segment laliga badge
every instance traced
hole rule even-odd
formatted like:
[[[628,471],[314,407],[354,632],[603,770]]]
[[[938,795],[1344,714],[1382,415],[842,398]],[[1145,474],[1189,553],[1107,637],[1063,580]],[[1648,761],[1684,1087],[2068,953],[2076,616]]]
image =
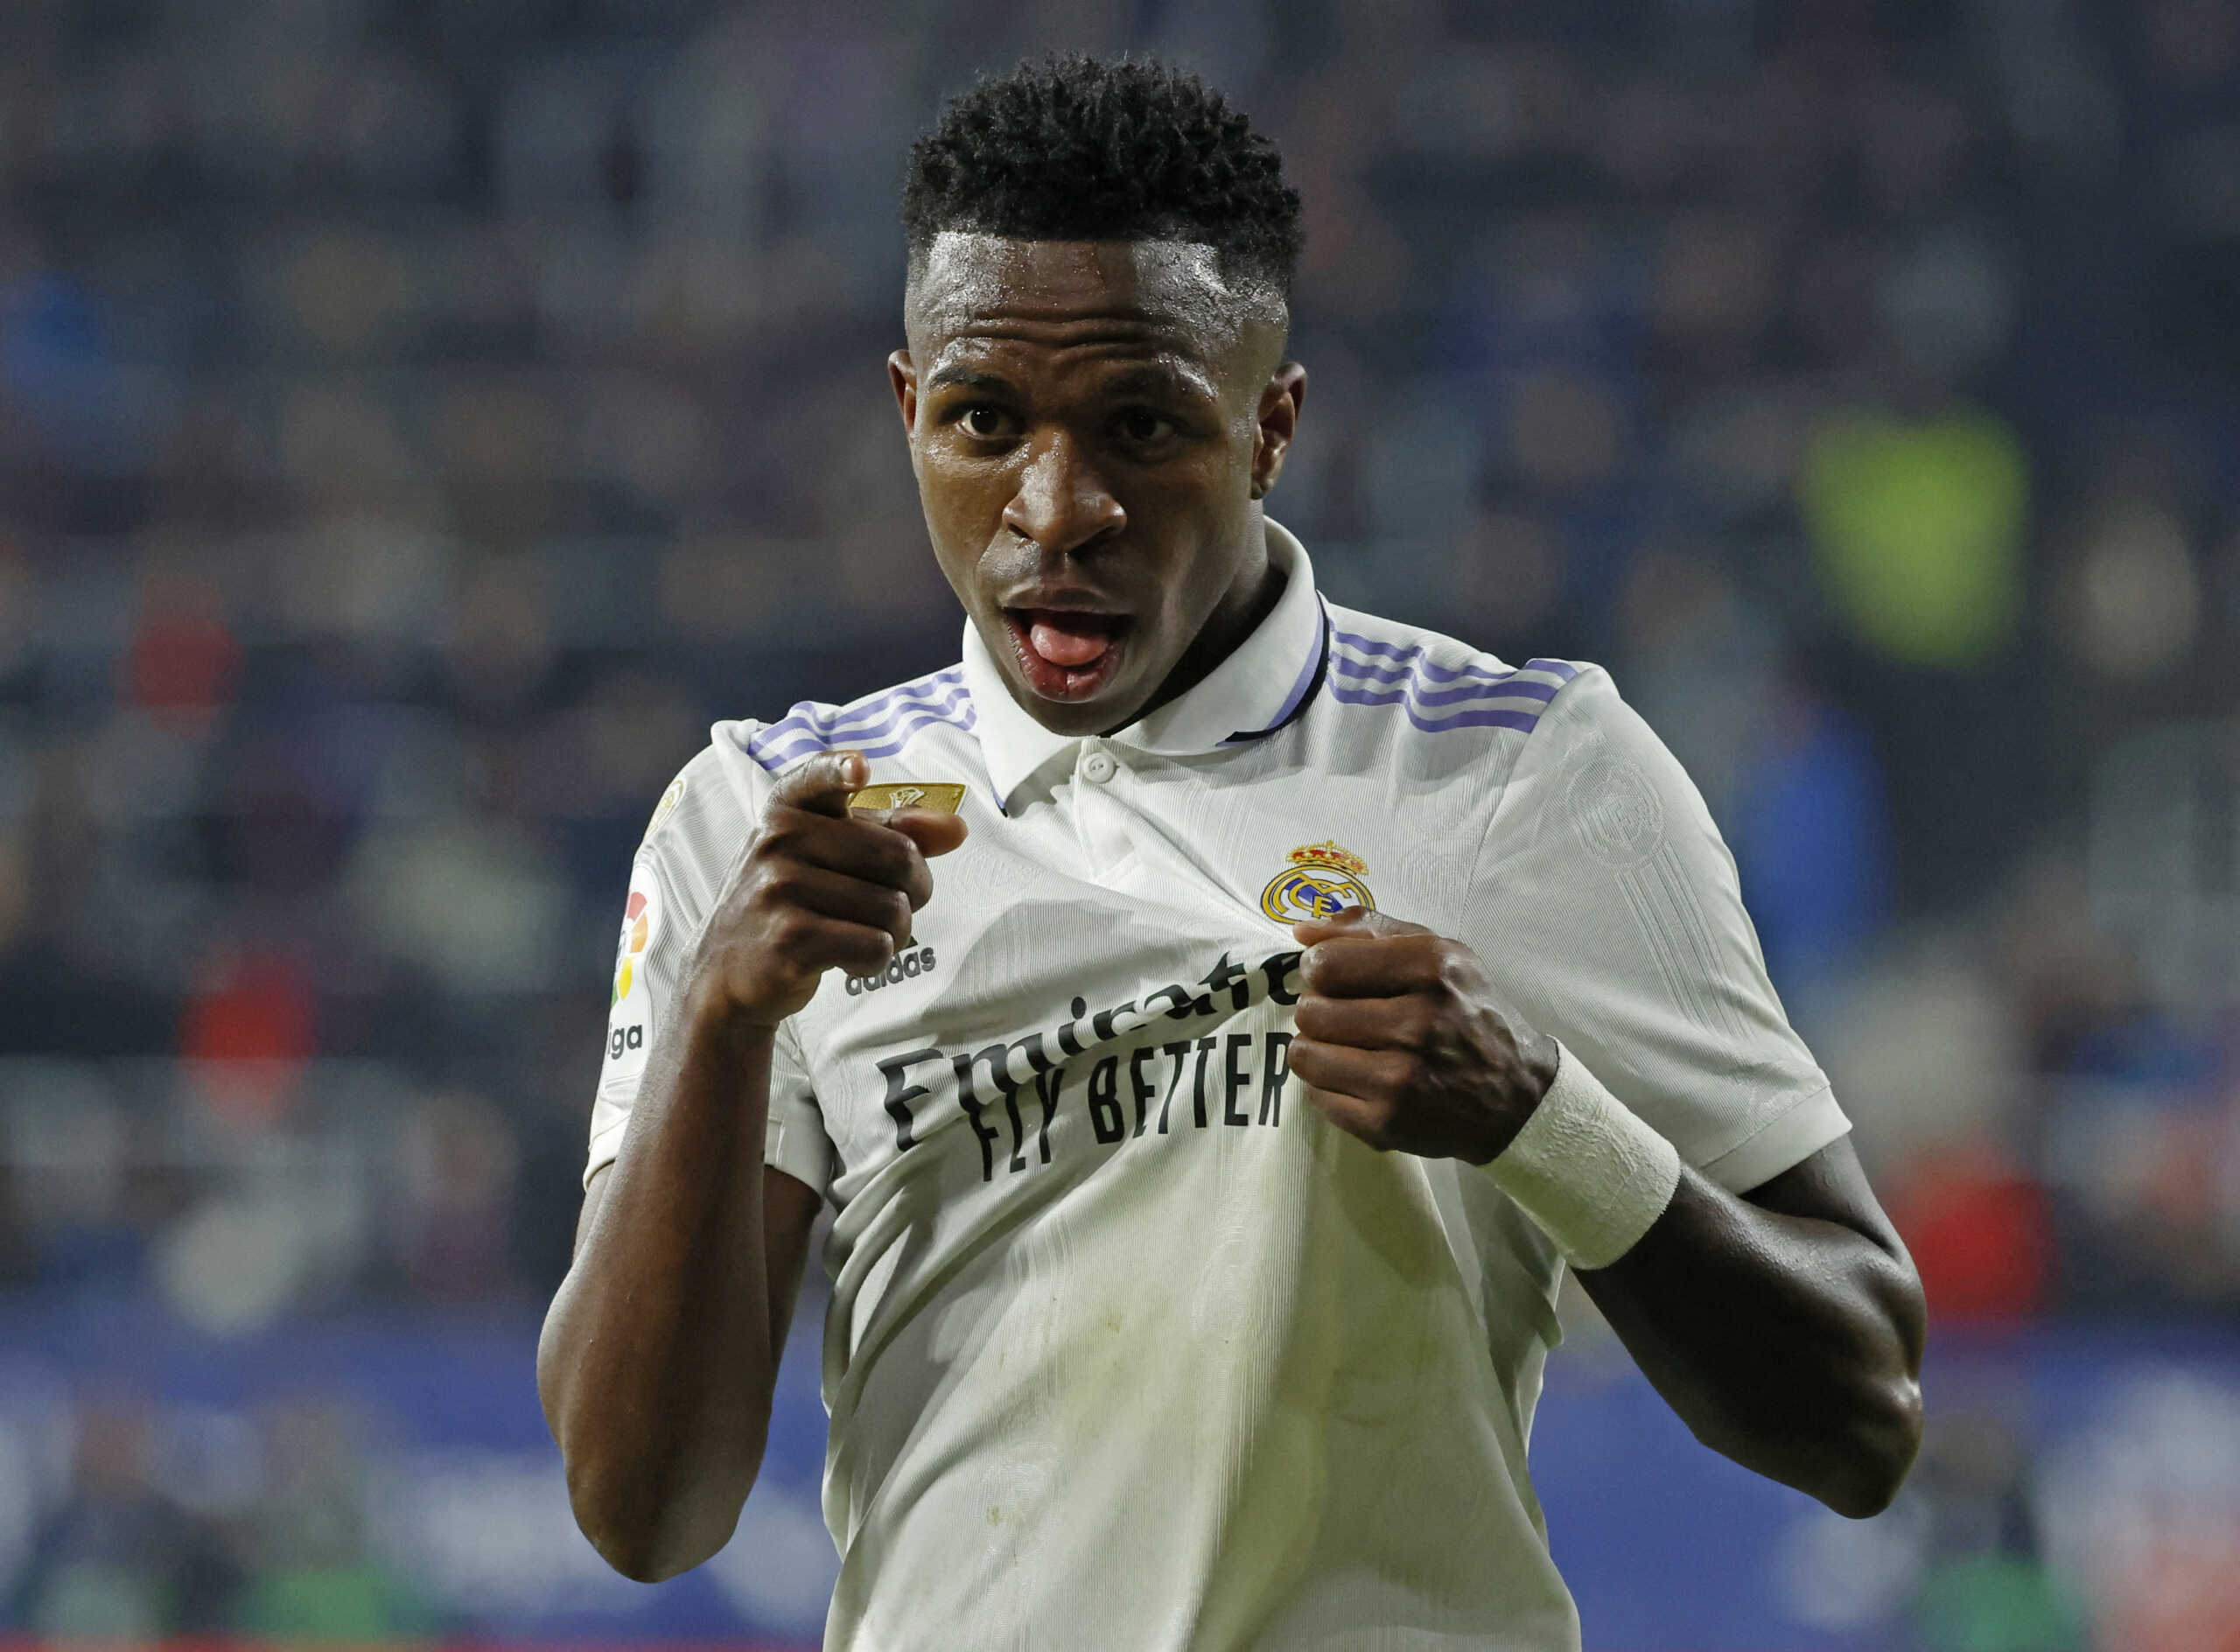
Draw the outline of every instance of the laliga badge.
[[[1351,905],[1375,909],[1375,900],[1362,879],[1368,868],[1362,860],[1331,841],[1291,850],[1286,858],[1290,864],[1267,885],[1260,900],[1263,914],[1285,927],[1300,921],[1329,920]]]
[[[868,786],[851,794],[847,805],[850,810],[915,808],[948,815],[956,814],[968,788],[964,784],[942,782],[908,782]]]
[[[642,1069],[650,1043],[654,1011],[653,981],[647,968],[648,947],[662,928],[661,888],[649,865],[641,859],[634,864],[625,912],[618,942],[605,1057],[601,1077],[602,1086],[628,1079]]]

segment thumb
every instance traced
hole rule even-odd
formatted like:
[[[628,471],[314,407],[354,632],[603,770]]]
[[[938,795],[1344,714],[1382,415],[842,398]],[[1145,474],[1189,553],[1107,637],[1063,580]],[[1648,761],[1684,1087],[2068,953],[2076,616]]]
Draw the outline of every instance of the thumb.
[[[1324,940],[1345,937],[1382,938],[1430,933],[1425,928],[1373,909],[1357,905],[1346,907],[1332,918],[1303,920],[1292,926],[1292,934],[1304,946],[1312,946]]]
[[[949,852],[962,845],[967,835],[967,824],[960,816],[913,807],[878,812],[879,822],[912,838],[923,856],[931,858]]]
[[[860,752],[850,750],[822,752],[807,759],[780,776],[773,789],[770,802],[813,813],[844,818],[848,796],[867,782],[869,764]]]

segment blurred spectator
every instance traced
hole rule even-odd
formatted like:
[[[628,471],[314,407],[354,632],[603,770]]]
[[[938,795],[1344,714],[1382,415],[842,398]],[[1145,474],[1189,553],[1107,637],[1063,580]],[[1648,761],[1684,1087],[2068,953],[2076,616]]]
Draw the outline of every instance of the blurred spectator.
[[[40,1636],[58,1641],[127,1642],[166,1634],[219,1631],[231,1627],[229,1608],[240,1575],[221,1530],[199,1518],[158,1488],[150,1472],[152,1416],[132,1401],[118,1398],[80,1410],[70,1494],[46,1522],[24,1582],[18,1620]]]
[[[1927,1652],[2077,1652],[2087,1645],[2083,1604],[2045,1560],[2031,1499],[2031,1462],[2027,1445],[2010,1418],[1995,1411],[1956,1408],[1928,1432],[1908,1493],[1929,1511],[1924,1566],[1913,1605]]]
[[[259,1454],[264,1484],[244,1535],[248,1572],[233,1626],[248,1634],[284,1642],[381,1642],[410,1639],[430,1626],[430,1614],[405,1585],[368,1555],[364,1488],[367,1453],[360,1418],[340,1407],[313,1404],[277,1407],[264,1418]]]
[[[1840,415],[1817,437],[1805,463],[1802,503],[1824,579],[1840,616],[1864,643],[1895,660],[1916,666],[1964,668],[1979,664],[2008,646],[2020,620],[2027,487],[2026,458],[2011,431],[1982,413],[1962,411],[1924,421],[1900,421],[1861,410]]]

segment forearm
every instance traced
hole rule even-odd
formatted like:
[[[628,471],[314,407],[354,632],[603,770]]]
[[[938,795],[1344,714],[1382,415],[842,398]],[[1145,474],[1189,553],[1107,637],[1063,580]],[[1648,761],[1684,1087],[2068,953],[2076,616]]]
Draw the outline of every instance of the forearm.
[[[1763,1208],[1684,1170],[1670,1205],[1636,1244],[1611,1265],[1579,1275],[1581,1283],[1655,1386],[1704,1444],[1752,1469],[1810,1494],[1840,1513],[1862,1517],[1887,1506],[1911,1463],[1921,1436],[1919,1374],[1922,1332],[1918,1288],[1903,1254],[1838,1222]]]
[[[618,1158],[546,1320],[539,1352],[539,1382],[548,1419],[564,1453],[572,1502],[586,1535],[617,1569],[642,1580],[672,1574],[705,1559],[725,1542],[761,1462],[779,1350],[773,1347],[763,1206],[763,1159],[772,1033],[689,1004],[653,1052]]]

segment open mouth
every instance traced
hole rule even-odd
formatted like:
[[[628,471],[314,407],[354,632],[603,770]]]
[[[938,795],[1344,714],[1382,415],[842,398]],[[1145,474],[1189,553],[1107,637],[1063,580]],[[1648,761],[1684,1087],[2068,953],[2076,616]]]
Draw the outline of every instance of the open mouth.
[[[1096,612],[1033,608],[1006,608],[1004,612],[1028,685],[1040,695],[1054,700],[1080,700],[1093,695],[1111,677],[1133,622],[1130,616]]]

